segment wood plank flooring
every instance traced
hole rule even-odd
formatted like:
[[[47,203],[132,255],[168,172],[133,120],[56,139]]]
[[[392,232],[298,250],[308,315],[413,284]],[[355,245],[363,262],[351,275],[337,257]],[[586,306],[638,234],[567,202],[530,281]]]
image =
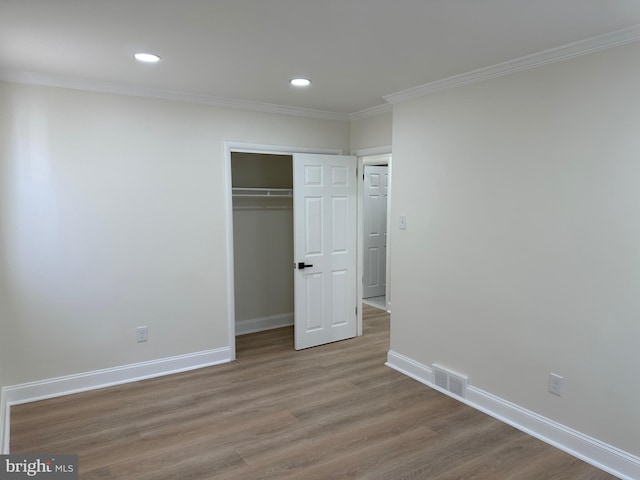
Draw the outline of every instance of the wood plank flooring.
[[[384,366],[389,343],[389,317],[384,311],[364,306],[364,336],[298,352],[294,351],[292,327],[237,337],[237,362],[165,377],[12,407],[11,412],[11,453],[78,453],[81,479],[169,480],[206,479],[252,480],[257,479],[299,480],[354,479],[431,479],[595,480],[615,478],[593,467]]]

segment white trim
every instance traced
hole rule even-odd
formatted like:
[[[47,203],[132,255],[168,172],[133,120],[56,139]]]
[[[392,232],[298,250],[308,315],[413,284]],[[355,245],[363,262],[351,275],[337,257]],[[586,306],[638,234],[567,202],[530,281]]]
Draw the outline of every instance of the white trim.
[[[252,333],[290,326],[294,326],[294,312],[289,313],[264,317],[252,319],[241,320],[237,321],[235,331],[237,336]]]
[[[340,121],[356,120],[373,116],[392,111],[392,107],[386,104],[379,105],[348,114],[305,108],[250,101],[248,100],[200,94],[191,94],[179,91],[158,89],[115,83],[41,73],[0,69],[0,81],[31,85],[65,88],[102,93],[108,93],[147,98],[153,98],[244,110]],[[630,27],[514,59],[497,64],[428,83],[384,96],[384,100],[390,104],[397,104],[411,99],[456,87],[528,69],[635,42],[640,41],[640,25],[635,25]]]
[[[364,183],[363,179],[364,171],[363,158],[356,155],[357,169],[357,187],[356,240],[356,300],[357,304],[356,308],[357,312],[356,319],[356,332],[357,336],[363,336],[363,309],[362,305],[363,301],[363,226]]]
[[[640,24],[634,26],[543,51],[475,70],[425,84],[387,95],[383,97],[388,103],[397,104],[419,97],[464,85],[470,84],[540,66],[565,60],[619,46],[640,41]]]
[[[227,301],[228,317],[227,321],[228,329],[228,343],[230,350],[230,359],[236,360],[235,325],[235,289],[234,291],[235,279],[234,248],[233,225],[232,173],[231,154],[234,144],[230,142],[224,142],[224,153],[225,163],[224,167],[225,183],[225,222],[226,226],[227,272]]]
[[[6,401],[6,396],[2,390],[0,390],[0,455],[5,454],[9,454],[10,446],[10,409]]]
[[[4,424],[0,434],[0,454],[9,454],[10,446],[10,407],[15,405],[118,385],[225,363],[231,361],[229,347],[221,348],[181,355],[116,367],[70,375],[5,387],[0,390],[0,413],[4,419]]]
[[[391,153],[386,153],[388,154],[370,155],[363,157],[363,166],[388,166],[391,160]]]
[[[108,387],[191,370],[230,362],[229,347],[215,349],[148,361],[116,367],[86,372],[54,378],[5,387],[2,390],[8,406],[31,402],[55,397]]]
[[[343,155],[343,150],[341,149],[314,148],[306,147],[298,147],[264,144],[256,144],[228,141],[224,143],[226,153],[236,152],[262,154],[287,155],[292,155],[296,153],[309,153],[316,154],[339,155]]]
[[[392,145],[385,145],[381,146],[371,147],[366,148],[358,149],[351,152],[351,155],[361,157],[367,156],[384,155],[390,155],[392,152]]]
[[[328,120],[349,121],[350,117],[346,114],[305,108],[250,101],[247,100],[200,94],[191,94],[178,91],[158,89],[121,84],[55,75],[0,69],[0,81],[30,85],[63,88],[102,93],[106,93],[138,97],[159,99],[200,104],[218,107],[305,117]]]
[[[392,274],[391,251],[393,239],[393,222],[392,213],[393,191],[393,156],[390,151],[387,166],[388,164],[388,178],[387,201],[387,244],[386,248],[387,252],[386,259],[386,286],[385,297],[387,312],[391,315],[392,303],[392,295],[391,282]]]
[[[354,120],[358,120],[386,113],[393,112],[393,106],[387,103],[368,108],[349,114],[349,118],[353,121]]]
[[[391,151],[392,147],[389,145],[358,150],[352,154],[358,156],[358,217],[357,221],[358,237],[358,270],[359,274],[358,289],[358,304],[366,303],[377,308],[381,308],[391,314],[391,266],[390,257],[392,237],[391,220],[392,185],[392,155]],[[386,301],[386,309],[376,305],[370,304],[363,300],[363,296],[364,248],[364,167],[367,165],[388,165],[389,184],[387,192],[387,228],[386,283],[385,295]],[[358,336],[362,335],[363,326],[362,313],[362,308],[358,309]]]
[[[640,458],[629,453],[572,429],[566,426],[507,401],[473,386],[467,386],[466,398],[461,398],[436,386],[433,381],[433,374],[431,368],[393,351],[389,351],[386,365],[422,383],[541,440],[623,480],[631,480],[640,478]]]

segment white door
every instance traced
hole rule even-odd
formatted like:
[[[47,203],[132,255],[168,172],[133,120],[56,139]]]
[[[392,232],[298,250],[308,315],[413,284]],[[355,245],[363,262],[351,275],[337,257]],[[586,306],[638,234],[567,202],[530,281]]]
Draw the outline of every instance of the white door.
[[[295,154],[293,163],[294,185],[294,272],[295,346],[297,350],[355,337],[357,332],[356,245],[356,208],[357,196],[356,158],[347,156],[304,154]]]
[[[363,204],[364,216],[364,226],[363,251],[364,255],[363,268],[363,299],[385,295],[386,285],[386,257],[387,235],[387,204],[388,182],[388,166],[370,166],[366,165],[364,169],[364,200]]]

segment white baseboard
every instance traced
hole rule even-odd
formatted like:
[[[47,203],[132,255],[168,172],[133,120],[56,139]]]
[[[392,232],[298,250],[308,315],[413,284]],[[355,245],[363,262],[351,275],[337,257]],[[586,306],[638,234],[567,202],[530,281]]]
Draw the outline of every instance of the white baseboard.
[[[93,390],[196,369],[228,362],[231,360],[229,347],[215,349],[122,366],[21,384],[2,388],[0,396],[0,439],[1,454],[9,454],[10,420],[10,406],[86,391]]]
[[[287,313],[278,315],[264,317],[253,319],[241,320],[236,322],[236,335],[241,335],[278,328],[294,325],[294,313]]]
[[[475,387],[469,385],[466,390],[466,398],[459,397],[434,385],[432,369],[403,355],[389,350],[386,365],[422,383],[535,437],[592,465],[624,480],[640,479],[640,458],[596,439],[583,434],[563,425]]]

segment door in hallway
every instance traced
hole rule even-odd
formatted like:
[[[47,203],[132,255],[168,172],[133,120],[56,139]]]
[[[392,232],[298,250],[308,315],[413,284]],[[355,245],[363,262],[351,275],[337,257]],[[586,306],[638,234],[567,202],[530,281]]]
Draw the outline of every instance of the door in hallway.
[[[388,182],[388,166],[372,166],[366,165],[364,169],[364,227],[363,250],[364,254],[363,269],[363,298],[384,296],[386,288],[386,256],[387,234],[387,204]]]

